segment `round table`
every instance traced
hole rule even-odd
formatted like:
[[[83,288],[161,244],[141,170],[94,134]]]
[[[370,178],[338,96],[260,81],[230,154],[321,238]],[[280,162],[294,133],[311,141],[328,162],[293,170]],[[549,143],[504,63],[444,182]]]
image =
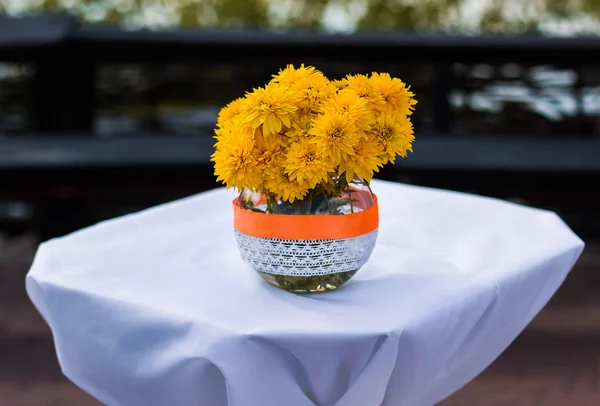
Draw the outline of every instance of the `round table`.
[[[584,244],[554,213],[488,198],[374,180],[371,187],[378,194],[381,220],[377,245],[367,265],[341,290],[319,295],[296,295],[271,287],[242,262],[236,246],[232,224],[232,192],[219,189],[109,221],[42,244],[26,279],[29,296],[52,329],[59,361],[66,377],[108,406],[398,406],[430,406],[443,399],[479,374],[510,344],[555,293],[581,253]]]

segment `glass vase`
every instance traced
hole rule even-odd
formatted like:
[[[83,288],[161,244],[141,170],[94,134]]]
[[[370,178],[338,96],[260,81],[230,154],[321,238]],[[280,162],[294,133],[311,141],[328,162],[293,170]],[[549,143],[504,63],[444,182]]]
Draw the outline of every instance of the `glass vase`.
[[[341,192],[317,194],[293,203],[284,202],[276,198],[247,190],[243,190],[234,202],[234,222],[237,243],[243,260],[262,276],[269,284],[288,291],[298,293],[316,293],[334,290],[348,282],[369,259],[376,242],[378,225],[378,214],[377,199],[365,181],[355,177]]]

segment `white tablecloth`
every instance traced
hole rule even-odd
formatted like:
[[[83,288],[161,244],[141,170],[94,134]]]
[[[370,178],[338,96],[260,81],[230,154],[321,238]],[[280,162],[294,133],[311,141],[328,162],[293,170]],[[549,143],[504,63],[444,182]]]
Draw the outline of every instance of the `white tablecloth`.
[[[553,213],[486,198],[457,193],[375,181],[372,187],[379,197],[381,222],[378,243],[368,264],[344,288],[328,294],[299,296],[269,286],[240,260],[232,228],[232,193],[219,189],[100,224],[41,245],[26,280],[29,295],[53,331],[58,358],[67,377],[102,402],[110,406],[430,406],[441,400],[479,374],[510,344],[556,291],[584,248],[581,240]]]

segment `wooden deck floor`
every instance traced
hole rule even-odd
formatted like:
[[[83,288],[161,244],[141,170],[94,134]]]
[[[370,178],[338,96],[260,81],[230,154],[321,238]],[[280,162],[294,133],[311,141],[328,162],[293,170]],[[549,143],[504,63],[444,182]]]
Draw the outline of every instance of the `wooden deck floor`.
[[[578,264],[556,296],[528,328],[498,360],[479,377],[444,402],[439,406],[600,406],[600,242],[588,242],[587,248]],[[95,406],[100,405],[64,378],[57,363],[49,330],[30,304],[25,294],[23,278],[28,268],[37,243],[29,236],[9,240],[0,236],[0,406]]]

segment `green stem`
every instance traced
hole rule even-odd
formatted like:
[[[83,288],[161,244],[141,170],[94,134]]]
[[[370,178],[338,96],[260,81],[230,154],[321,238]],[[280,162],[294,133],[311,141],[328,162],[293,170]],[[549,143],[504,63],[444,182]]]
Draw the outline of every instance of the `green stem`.
[[[312,205],[313,195],[314,194],[310,193],[309,194],[307,197],[307,201],[306,214],[311,214],[312,210]]]
[[[267,212],[272,214],[276,212],[275,207],[275,206],[277,203],[275,199],[272,195],[269,195],[267,198]]]

